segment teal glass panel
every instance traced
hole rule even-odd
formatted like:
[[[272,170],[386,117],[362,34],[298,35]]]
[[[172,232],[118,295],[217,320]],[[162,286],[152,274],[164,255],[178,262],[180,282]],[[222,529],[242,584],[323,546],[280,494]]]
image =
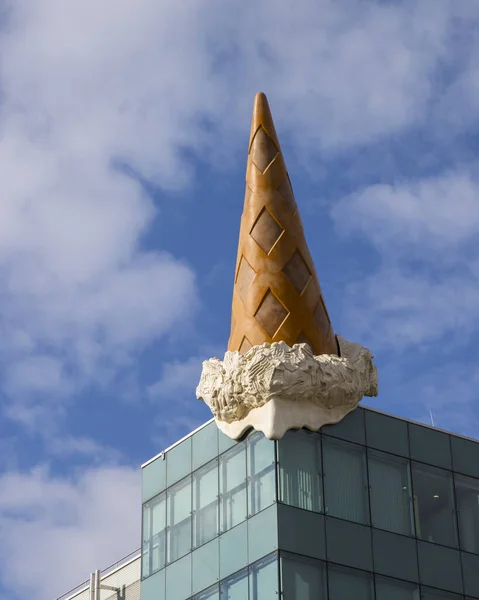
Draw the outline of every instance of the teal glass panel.
[[[344,600],[348,599],[361,600],[374,600],[374,587],[372,575],[364,572],[333,565],[328,565],[329,600]]]
[[[222,532],[226,531],[245,520],[247,516],[247,497],[246,474],[246,446],[243,444],[238,444],[222,455],[219,459],[220,483],[220,528]]]
[[[326,525],[327,557],[329,561],[344,565],[366,570],[372,570],[373,563],[372,558],[372,548],[371,529],[370,527],[329,517],[326,517]]]
[[[366,461],[366,451],[364,447],[323,437],[323,458],[324,478],[325,510],[326,514],[348,520],[366,524],[369,523],[368,488]]]
[[[248,438],[247,443],[247,448],[248,502],[249,514],[254,515],[275,502],[276,498],[275,469],[275,460],[274,441],[269,440],[261,433],[255,433]]]
[[[253,517],[249,518],[247,522],[248,534],[248,564],[265,556],[278,548],[278,537],[277,514],[276,506],[274,504]]]
[[[220,583],[220,596],[221,600],[248,600],[248,570],[245,569],[225,580]]]
[[[321,430],[321,432],[329,436],[333,436],[345,440],[364,445],[365,443],[365,424],[364,409],[358,407],[347,415],[340,421],[337,424],[324,426]]]
[[[409,453],[408,426],[407,422],[397,418],[392,417],[366,409],[365,412],[367,445],[370,447],[392,453],[398,455],[408,457]]]
[[[244,444],[244,441],[239,442],[236,440],[231,439],[231,438],[219,430],[218,431],[218,453],[221,454],[233,447],[239,444]]]
[[[166,559],[166,494],[163,493],[151,500],[143,506],[143,522],[142,545],[142,576],[146,577],[164,567]]]
[[[464,590],[467,595],[479,598],[479,556],[462,552],[461,555],[462,568],[464,584]]]
[[[193,593],[196,593],[215,584],[219,579],[219,540],[217,538],[200,547],[192,553],[192,570],[193,586],[192,584]]]
[[[319,435],[299,431],[289,431],[278,443],[279,477],[279,489],[280,501],[288,505],[311,511],[322,512],[321,460]]]
[[[142,501],[145,502],[155,496],[166,488],[166,461],[162,455],[142,469]]]
[[[461,548],[467,551],[479,554],[479,480],[459,475],[454,475],[458,515],[459,529],[459,539]]]
[[[192,447],[191,436],[190,436],[175,446],[166,453],[167,473],[167,485],[168,487],[184,478],[186,476],[192,471]]]
[[[292,507],[286,505],[278,504],[278,545],[280,549],[293,553],[313,558],[326,559],[326,549],[324,516],[319,514]]]
[[[191,536],[191,477],[187,477],[167,490],[167,515],[168,537],[168,562],[172,562],[190,552],[192,543]]]
[[[192,593],[191,568],[191,554],[189,554],[166,567],[166,598],[169,600],[185,600],[190,597]]]
[[[219,585],[216,585],[204,591],[199,594],[196,594],[193,598],[193,600],[220,600]]]
[[[218,472],[218,461],[215,459],[192,474],[193,496],[193,543],[194,547],[198,547],[212,539],[218,535],[219,521],[218,486],[219,473]]]
[[[420,600],[419,588],[417,585],[398,580],[376,576],[375,578],[376,600]]]
[[[248,564],[248,536],[247,523],[243,522],[232,529],[223,534],[219,537],[220,549],[220,580],[243,568]]]
[[[465,439],[455,436],[450,437],[453,461],[453,469],[459,473],[479,478],[479,443],[477,442]]]
[[[413,507],[412,496],[411,480],[408,460],[378,451],[368,450],[368,459],[372,526],[375,527],[406,535],[414,535]]]
[[[157,572],[141,582],[141,600],[166,600],[165,579],[165,571],[164,569],[158,572]]]
[[[392,577],[415,582],[419,581],[417,553],[417,543],[415,539],[381,530],[372,529],[373,541],[373,548],[374,568],[375,572]]]
[[[282,596],[283,600],[326,600],[327,596],[326,591],[326,577],[324,563],[317,561],[287,554],[281,554],[281,574]]]
[[[453,546],[457,546],[456,513],[455,515],[453,480],[452,473],[435,467],[431,467],[413,462],[412,466],[416,528],[416,533],[419,538],[431,542]]]
[[[460,557],[459,551],[449,548],[420,541],[418,543],[418,556],[420,580],[424,585],[456,593],[463,593],[463,588]]]
[[[218,456],[218,429],[214,421],[209,423],[195,433],[192,437],[192,470],[196,470],[203,465],[214,459]]]
[[[425,587],[421,585],[421,600],[462,600],[463,596],[435,589]]]
[[[147,577],[151,574],[150,555],[151,522],[150,509],[148,505],[143,505],[142,526],[142,554],[141,577],[143,578]]]
[[[251,565],[249,569],[249,600],[277,600],[279,595],[279,591],[278,587],[279,579],[278,563],[276,554]]]
[[[452,469],[452,462],[450,442],[448,434],[426,427],[411,423],[408,424],[409,430],[410,448],[411,458],[418,461],[448,469]]]

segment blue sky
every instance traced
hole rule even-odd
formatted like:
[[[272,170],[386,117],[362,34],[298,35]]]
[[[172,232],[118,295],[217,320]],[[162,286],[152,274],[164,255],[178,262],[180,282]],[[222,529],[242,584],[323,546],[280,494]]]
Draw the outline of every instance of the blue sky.
[[[3,0],[0,9],[0,600],[52,599],[140,545],[139,465],[211,417],[194,393],[203,360],[224,353],[228,337],[232,287],[253,97],[258,90],[267,93],[305,227],[306,235],[336,332],[373,350],[380,373],[380,397],[364,403],[404,417],[429,422],[431,410],[437,426],[478,438],[479,224],[478,148],[479,144],[479,5],[476,0],[333,0],[262,1],[186,0],[182,3],[147,0]]]

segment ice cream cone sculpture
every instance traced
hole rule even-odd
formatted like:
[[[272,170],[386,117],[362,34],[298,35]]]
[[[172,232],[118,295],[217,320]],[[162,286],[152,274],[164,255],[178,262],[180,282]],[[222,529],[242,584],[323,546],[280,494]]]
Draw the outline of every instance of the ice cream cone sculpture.
[[[255,97],[247,161],[245,201],[241,222],[233,294],[231,332],[228,347],[230,351],[238,351],[243,354],[256,345],[282,341],[291,347],[297,343],[308,343],[315,355],[326,354],[338,354],[338,347],[315,269],[305,238],[301,220],[266,96],[259,92]]]

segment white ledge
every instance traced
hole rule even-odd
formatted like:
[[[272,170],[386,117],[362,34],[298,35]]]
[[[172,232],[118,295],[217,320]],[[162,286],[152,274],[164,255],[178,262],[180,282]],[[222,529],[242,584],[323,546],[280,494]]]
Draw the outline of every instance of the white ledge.
[[[296,344],[291,348],[282,342],[255,346],[243,355],[236,352],[226,352],[223,362],[216,358],[204,362],[200,381],[196,391],[198,399],[204,400],[211,409],[218,427],[229,437],[237,439],[250,427],[262,432],[270,439],[280,439],[287,430],[305,427],[315,431],[326,424],[337,423],[347,414],[356,408],[363,396],[376,396],[378,392],[378,376],[371,352],[358,344],[351,343],[337,335],[341,356],[331,355],[314,356],[308,344]]]

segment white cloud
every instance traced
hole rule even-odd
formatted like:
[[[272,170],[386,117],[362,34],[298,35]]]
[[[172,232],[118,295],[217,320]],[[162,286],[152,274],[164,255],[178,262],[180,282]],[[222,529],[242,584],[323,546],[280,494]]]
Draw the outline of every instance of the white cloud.
[[[471,172],[443,174],[437,177],[388,185],[371,186],[342,200],[332,210],[332,215],[338,229],[345,234],[362,236],[377,249],[381,263],[376,271],[351,284],[346,295],[346,319],[357,334],[376,343],[398,349],[439,339],[444,335],[460,335],[465,342],[479,326],[477,307],[479,303],[479,253],[477,243],[479,236],[479,184]]]
[[[387,185],[374,185],[358,192],[336,204],[332,210],[332,215],[340,231],[347,233],[362,233],[384,254],[409,255],[420,253],[422,258],[425,251],[433,253],[436,259],[439,252],[448,260],[448,256],[462,247],[476,237],[479,232],[479,182],[469,172],[449,173],[417,181],[408,181]]]
[[[58,388],[95,380],[106,363],[113,367],[134,349],[166,332],[194,310],[196,294],[192,271],[169,255],[141,252],[140,241],[155,217],[161,218],[138,184],[112,165],[124,163],[165,189],[185,187],[193,174],[182,152],[185,146],[217,164],[230,165],[236,146],[246,136],[253,92],[263,88],[269,94],[282,133],[291,133],[298,148],[347,148],[392,133],[424,117],[432,91],[432,76],[445,53],[456,3],[436,0],[397,4],[371,3],[365,11],[363,2],[302,1],[293,5],[268,1],[252,8],[252,3],[238,3],[234,9],[216,0],[157,3],[141,0],[132,5],[125,0],[86,1],[24,0],[10,4],[0,36],[1,65],[0,146],[0,284],[5,331],[0,348],[6,368],[14,367],[14,375],[9,375],[12,395],[17,373],[38,356],[58,362]],[[47,384],[28,376],[17,391],[37,391]],[[213,122],[212,133],[200,126],[202,118]]]
[[[67,434],[63,435],[57,434],[52,439],[46,440],[46,449],[49,454],[54,457],[61,457],[62,459],[74,457],[82,457],[87,459],[90,464],[112,464],[120,462],[122,453],[116,449],[105,446],[98,442],[88,437],[75,436]]]
[[[156,382],[149,386],[148,391],[150,398],[155,399],[167,399],[175,396],[187,394],[191,395],[199,381],[202,367],[202,359],[198,357],[192,357],[184,361],[176,361],[163,364],[160,377]]]
[[[0,572],[2,584],[9,592],[9,599],[32,597],[38,600],[51,600],[87,579],[91,571],[104,568],[137,548],[140,543],[141,498],[139,472],[126,467],[101,467],[85,471],[70,478],[53,477],[45,466],[28,472],[10,472],[0,476],[0,528],[2,535]]]
[[[197,428],[200,424],[209,420],[212,416],[209,410],[204,403],[197,400],[195,394],[195,389],[199,382],[203,361],[215,352],[209,347],[202,358],[198,356],[189,358],[184,361],[179,360],[165,363],[162,366],[159,379],[148,387],[148,395],[152,403],[152,407],[155,412],[152,441],[156,447],[165,448],[178,439]]]

